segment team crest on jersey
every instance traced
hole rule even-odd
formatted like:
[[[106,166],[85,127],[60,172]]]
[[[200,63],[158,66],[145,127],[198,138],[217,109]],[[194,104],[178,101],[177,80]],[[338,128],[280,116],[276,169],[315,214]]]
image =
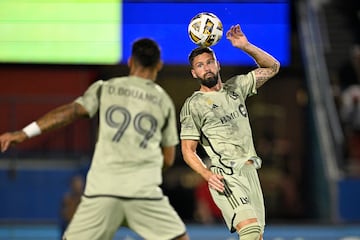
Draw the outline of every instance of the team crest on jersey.
[[[235,92],[232,92],[229,94],[231,98],[235,100],[238,99],[239,95]]]

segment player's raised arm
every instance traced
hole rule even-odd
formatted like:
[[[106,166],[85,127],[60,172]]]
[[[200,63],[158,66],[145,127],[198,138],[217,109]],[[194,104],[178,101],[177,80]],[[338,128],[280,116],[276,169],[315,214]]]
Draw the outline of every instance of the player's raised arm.
[[[84,107],[78,103],[72,102],[73,103],[66,104],[56,108],[43,116],[37,120],[31,123],[21,130],[13,132],[8,132],[0,135],[0,142],[1,152],[4,152],[13,144],[21,143],[22,142],[29,138],[34,137],[42,133],[50,131],[67,125],[71,123],[75,120],[79,118],[88,116],[88,113]]]
[[[228,30],[226,34],[226,38],[230,41],[233,46],[241,49],[248,54],[255,60],[259,67],[256,69],[254,71],[256,79],[256,87],[258,88],[262,86],[265,82],[274,76],[279,72],[280,65],[279,61],[265,51],[261,49],[250,43],[245,35],[242,31],[239,25],[235,25]]]

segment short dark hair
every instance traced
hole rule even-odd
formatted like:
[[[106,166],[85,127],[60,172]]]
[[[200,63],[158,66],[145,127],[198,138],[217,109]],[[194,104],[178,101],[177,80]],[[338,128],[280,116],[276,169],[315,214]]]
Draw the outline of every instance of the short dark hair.
[[[133,43],[132,50],[132,56],[134,60],[141,64],[144,67],[154,67],[160,60],[160,48],[158,44],[153,40],[148,38],[142,38],[137,40]]]
[[[215,58],[215,54],[214,52],[211,48],[207,47],[200,47],[202,46],[198,47],[192,50],[190,54],[189,55],[188,59],[191,66],[192,66],[193,61],[195,57],[199,55],[204,53],[208,53],[213,55]]]

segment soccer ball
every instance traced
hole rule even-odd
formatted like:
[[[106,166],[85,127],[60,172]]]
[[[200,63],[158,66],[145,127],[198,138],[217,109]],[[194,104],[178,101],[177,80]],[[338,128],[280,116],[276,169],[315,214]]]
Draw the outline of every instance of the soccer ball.
[[[223,33],[223,27],[222,23],[219,18],[215,15],[211,13],[206,12],[202,12],[193,17],[190,22],[188,26],[188,33],[191,41],[200,46],[209,47],[214,45],[218,43],[222,37]]]

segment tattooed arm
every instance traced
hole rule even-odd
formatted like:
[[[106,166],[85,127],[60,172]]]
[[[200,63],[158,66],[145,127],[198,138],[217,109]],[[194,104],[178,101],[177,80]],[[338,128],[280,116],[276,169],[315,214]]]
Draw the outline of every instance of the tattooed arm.
[[[36,121],[36,123],[40,129],[41,133],[47,132],[67,125],[79,118],[89,116],[88,112],[83,106],[77,103],[73,102],[68,104],[63,105],[47,113]],[[0,136],[0,144],[1,152],[4,152],[13,144],[21,143],[22,142],[29,138],[24,131],[20,130],[18,131],[5,133]]]
[[[255,46],[249,42],[244,34],[241,29],[239,25],[231,27],[226,34],[227,39],[231,42],[233,46],[241,49],[248,54],[255,60],[259,67],[256,69],[254,71],[256,79],[256,88],[260,87],[268,80],[274,76],[279,72],[280,64],[275,58],[263,50]]]
[[[39,126],[41,130],[41,132],[45,132],[65,126],[71,123],[75,120],[81,117],[89,117],[88,113],[84,107],[78,103],[72,102],[72,103],[61,106],[49,112],[42,117],[40,118],[36,121]]]

